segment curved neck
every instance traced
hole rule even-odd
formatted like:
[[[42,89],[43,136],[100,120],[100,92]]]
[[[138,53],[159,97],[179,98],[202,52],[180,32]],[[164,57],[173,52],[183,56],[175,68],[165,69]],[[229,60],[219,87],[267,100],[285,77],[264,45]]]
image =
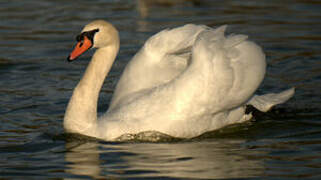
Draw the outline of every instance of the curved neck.
[[[70,132],[78,133],[83,134],[90,136],[95,136],[90,133],[96,132],[90,129],[95,128],[97,119],[97,106],[99,94],[104,81],[108,73],[109,72],[118,52],[119,46],[119,40],[113,44],[106,47],[97,49],[84,74],[82,78],[74,90],[71,98],[68,104],[64,119],[64,128]]]

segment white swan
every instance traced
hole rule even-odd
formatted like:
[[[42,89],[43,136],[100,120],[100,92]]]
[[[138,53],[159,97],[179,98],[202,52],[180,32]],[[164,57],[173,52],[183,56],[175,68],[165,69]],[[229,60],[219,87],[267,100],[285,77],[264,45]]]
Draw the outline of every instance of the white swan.
[[[88,49],[92,47],[97,49],[82,78],[74,90],[65,113],[64,122],[64,127],[66,131],[85,135],[111,141],[126,133],[137,133],[145,131],[156,131],[176,137],[188,138],[197,136],[205,132],[217,129],[230,124],[246,121],[251,118],[251,114],[245,114],[245,105],[250,104],[262,111],[267,111],[274,105],[284,102],[294,95],[294,87],[279,94],[268,94],[261,96],[253,95],[264,77],[266,65],[265,56],[260,47],[247,39],[246,35],[232,35],[225,37],[224,33],[226,26],[222,26],[216,29],[201,25],[194,25],[190,24],[170,30],[166,29],[149,38],[145,44],[127,65],[118,83],[108,110],[105,114],[97,119],[97,103],[100,89],[116,57],[119,47],[119,39],[117,30],[108,22],[101,20],[96,20],[85,26],[81,33],[77,38],[78,43],[68,58],[71,62]]]

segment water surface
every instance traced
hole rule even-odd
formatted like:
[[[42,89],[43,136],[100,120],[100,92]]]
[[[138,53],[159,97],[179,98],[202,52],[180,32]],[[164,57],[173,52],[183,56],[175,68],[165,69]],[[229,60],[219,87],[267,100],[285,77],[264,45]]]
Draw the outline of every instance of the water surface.
[[[194,0],[161,0],[155,1],[109,0],[76,1],[54,0],[32,0],[24,1],[12,0],[0,2],[0,141],[0,175],[1,179],[120,179],[220,179],[224,178],[285,179],[321,179],[321,173],[321,60],[321,2],[313,0],[286,0],[282,1],[266,0],[257,1],[253,0],[226,1]],[[252,121],[211,132],[190,140],[169,139],[160,143],[135,142],[111,143],[63,133],[62,124],[64,110],[71,95],[73,88],[79,80],[93,52],[88,53],[76,62],[67,64],[66,59],[74,44],[74,39],[84,25],[95,19],[105,19],[114,24],[120,32],[121,44],[120,53],[105,83],[100,96],[99,113],[105,112],[115,86],[123,68],[148,37],[162,29],[179,26],[187,23],[204,24],[213,27],[229,23],[228,32],[243,33],[262,46],[267,56],[268,67],[266,77],[257,93],[277,92],[290,87],[297,87],[295,97],[285,104],[279,106],[266,114],[255,112],[255,117]]]

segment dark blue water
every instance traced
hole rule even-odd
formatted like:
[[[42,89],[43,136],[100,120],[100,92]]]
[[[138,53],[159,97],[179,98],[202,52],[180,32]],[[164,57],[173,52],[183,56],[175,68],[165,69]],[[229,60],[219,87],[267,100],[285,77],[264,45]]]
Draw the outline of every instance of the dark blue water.
[[[285,0],[281,1],[267,0],[256,1],[252,0],[226,1],[194,0],[165,0],[147,1],[117,0],[68,1],[64,0],[11,0],[0,2],[0,163],[0,179],[164,179],[220,179],[224,178],[259,179],[321,179],[321,33],[321,2],[316,0]],[[120,32],[121,42],[120,53],[106,82],[100,96],[99,113],[106,110],[114,88],[123,68],[148,37],[162,29],[179,26],[187,23],[204,24],[213,27],[229,23],[228,32],[243,33],[262,46],[267,56],[268,65],[266,77],[258,93],[275,92],[294,86],[297,90],[293,99],[265,114],[254,112],[255,117],[252,121],[207,133],[197,138],[189,140],[167,139],[160,143],[136,142],[118,143],[104,142],[75,135],[65,134],[62,127],[62,121],[65,109],[73,88],[80,78],[92,53],[88,53],[75,63],[67,63],[66,59],[74,44],[74,39],[84,25],[95,19],[105,19],[114,24]]]

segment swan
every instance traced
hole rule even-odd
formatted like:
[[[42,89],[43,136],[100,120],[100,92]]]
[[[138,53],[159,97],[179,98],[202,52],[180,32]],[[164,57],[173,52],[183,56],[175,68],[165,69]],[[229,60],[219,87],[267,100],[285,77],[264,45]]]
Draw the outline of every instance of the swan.
[[[75,88],[66,109],[63,123],[65,131],[93,137],[109,141],[113,141],[124,134],[135,134],[146,131],[154,131],[181,138],[191,138],[230,124],[243,122],[249,120],[253,115],[244,112],[246,105],[252,105],[260,111],[267,112],[272,106],[285,102],[294,95],[294,87],[279,93],[272,93],[261,95],[254,94],[264,78],[266,66],[265,56],[261,48],[253,42],[249,41],[246,35],[225,35],[226,24],[215,29],[202,25],[187,24],[181,27],[166,29],[150,37],[126,66],[120,78],[115,90],[107,112],[97,118],[97,105],[99,93],[106,77],[118,53],[120,43],[117,29],[110,23],[103,20],[95,20],[85,26],[76,39],[78,43],[68,57],[68,61],[73,61],[90,48],[97,48],[82,78]]]

